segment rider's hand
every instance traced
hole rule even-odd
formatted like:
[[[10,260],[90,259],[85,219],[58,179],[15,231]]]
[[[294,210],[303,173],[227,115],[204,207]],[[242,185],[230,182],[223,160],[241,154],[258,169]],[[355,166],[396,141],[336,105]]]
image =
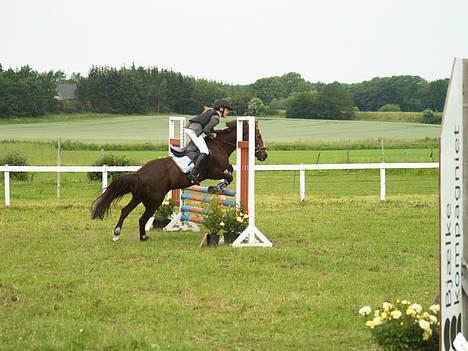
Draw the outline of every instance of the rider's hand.
[[[216,133],[212,133],[208,136],[212,139],[216,138],[217,134]]]

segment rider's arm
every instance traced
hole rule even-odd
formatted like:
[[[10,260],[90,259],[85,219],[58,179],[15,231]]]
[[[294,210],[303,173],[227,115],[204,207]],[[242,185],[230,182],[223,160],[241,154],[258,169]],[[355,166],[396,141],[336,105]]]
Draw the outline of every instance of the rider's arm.
[[[213,115],[208,123],[204,128],[203,131],[206,135],[210,135],[213,131],[213,129],[220,121],[220,117],[217,115]]]

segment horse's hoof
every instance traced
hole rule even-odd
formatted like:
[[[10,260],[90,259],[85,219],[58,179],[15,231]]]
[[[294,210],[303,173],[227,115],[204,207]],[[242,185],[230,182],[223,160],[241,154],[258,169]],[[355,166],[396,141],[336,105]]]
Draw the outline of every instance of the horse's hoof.
[[[142,236],[140,236],[140,241],[146,241],[152,238],[148,237],[150,236],[144,235]]]
[[[209,186],[208,189],[208,193],[213,194],[217,193],[216,192],[216,187],[212,186]]]
[[[120,227],[116,227],[114,230],[114,235],[118,236],[119,235],[121,234],[121,229]]]
[[[115,235],[112,240],[115,242],[119,241],[120,240],[120,236],[116,235]]]

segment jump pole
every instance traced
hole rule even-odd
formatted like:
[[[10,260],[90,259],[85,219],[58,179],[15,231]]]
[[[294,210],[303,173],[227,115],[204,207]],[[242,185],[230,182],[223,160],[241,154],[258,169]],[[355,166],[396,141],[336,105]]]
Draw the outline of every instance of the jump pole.
[[[184,129],[186,121],[186,117],[182,116],[169,116],[168,141],[168,151],[170,152],[170,146],[181,147],[185,146],[185,136]],[[168,193],[168,197],[173,201],[175,205],[179,207],[181,204],[181,189],[172,190]],[[154,217],[151,217],[148,221],[145,226],[145,230],[148,231],[153,227]],[[179,135],[177,138],[175,133],[177,124],[179,127]],[[192,225],[191,229],[195,230]]]
[[[237,117],[237,153],[236,157],[237,161],[236,189],[236,199],[238,206],[247,203],[247,210],[249,222],[248,226],[232,244],[233,247],[272,247],[272,243],[266,237],[255,225],[255,117],[251,116],[247,117]],[[243,139],[243,126],[244,120],[248,122],[249,132],[248,149],[245,148],[246,143]]]

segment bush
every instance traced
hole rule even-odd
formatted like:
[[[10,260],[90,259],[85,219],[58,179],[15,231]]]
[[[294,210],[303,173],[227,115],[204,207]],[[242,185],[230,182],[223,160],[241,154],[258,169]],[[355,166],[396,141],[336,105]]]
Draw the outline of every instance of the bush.
[[[171,198],[170,200],[163,202],[156,212],[155,211],[154,219],[157,220],[161,221],[169,219],[171,217],[175,210],[175,204]]]
[[[401,112],[401,109],[399,105],[397,104],[386,104],[382,106],[377,110],[380,112]]]
[[[214,202],[208,206],[208,213],[205,217],[205,222],[203,223],[207,228],[208,229],[210,234],[217,234],[222,228],[223,230],[223,216],[224,218],[223,212],[220,205],[218,203]]]
[[[235,233],[240,233],[244,231],[248,225],[248,215],[245,215],[241,212],[235,208],[230,208],[225,211],[222,220],[222,227],[224,232]]]
[[[430,109],[427,109],[423,111],[423,123],[430,124],[441,124],[441,117],[442,117],[440,113],[436,113]]]
[[[4,157],[4,158],[0,160],[0,165],[19,166],[28,166],[26,156],[18,152],[12,152],[8,154]],[[26,172],[11,172],[10,174],[11,178],[16,180],[23,181],[28,181],[29,179],[29,174]]]
[[[359,312],[366,320],[366,325],[370,330],[377,343],[381,346],[383,350],[394,351],[435,351],[439,350],[439,323],[438,319],[439,305],[431,305],[428,310],[424,311],[421,305],[404,300],[402,301],[397,300],[396,303],[392,303],[384,302],[379,308],[374,311],[368,306],[362,307]]]
[[[136,162],[128,160],[125,156],[118,156],[111,154],[107,154],[109,155],[104,155],[93,164],[93,166],[101,166],[105,165],[110,166],[129,166],[137,164]],[[87,176],[89,180],[94,181],[98,181],[102,179],[102,172],[88,172]],[[120,176],[130,172],[112,172],[111,174],[112,178]]]

